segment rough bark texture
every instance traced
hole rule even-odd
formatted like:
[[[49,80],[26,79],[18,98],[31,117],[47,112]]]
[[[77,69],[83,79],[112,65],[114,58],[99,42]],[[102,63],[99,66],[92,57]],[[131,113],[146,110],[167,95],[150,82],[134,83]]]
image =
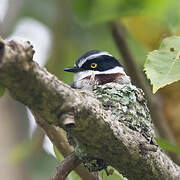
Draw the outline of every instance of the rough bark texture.
[[[21,44],[13,41],[5,42],[1,40],[0,43],[0,82],[7,87],[14,98],[28,106],[34,112],[38,114],[44,120],[51,124],[64,128],[66,123],[71,119],[75,122],[75,126],[71,131],[71,132],[78,142],[79,148],[89,156],[96,157],[104,159],[107,163],[115,168],[130,180],[137,179],[152,180],[176,180],[180,179],[180,168],[175,164],[158,148],[155,152],[146,147],[150,145],[145,138],[140,134],[130,129],[121,123],[113,119],[108,112],[104,111],[102,104],[92,96],[84,92],[80,92],[71,88],[67,85],[60,81],[54,76],[48,72],[44,68],[40,68],[39,65],[32,60],[33,56],[33,51],[30,43],[25,42]]]

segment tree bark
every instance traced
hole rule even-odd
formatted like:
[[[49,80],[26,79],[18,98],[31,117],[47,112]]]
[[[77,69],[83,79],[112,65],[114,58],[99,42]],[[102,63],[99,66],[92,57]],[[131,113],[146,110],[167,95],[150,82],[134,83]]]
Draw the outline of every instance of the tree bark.
[[[101,158],[108,164],[112,166],[129,179],[160,180],[176,180],[180,179],[180,167],[173,163],[167,155],[159,148],[155,152],[147,148],[144,148],[150,144],[141,134],[130,129],[123,124],[111,117],[110,113],[104,110],[102,104],[92,95],[74,89],[60,81],[54,76],[48,72],[45,68],[40,68],[38,64],[32,60],[34,52],[29,42],[20,43],[13,41],[6,42],[0,39],[0,82],[7,87],[14,98],[28,106],[35,113],[48,123],[65,129],[65,127],[70,118],[75,124],[71,131],[72,134],[78,142],[79,148],[89,156]]]

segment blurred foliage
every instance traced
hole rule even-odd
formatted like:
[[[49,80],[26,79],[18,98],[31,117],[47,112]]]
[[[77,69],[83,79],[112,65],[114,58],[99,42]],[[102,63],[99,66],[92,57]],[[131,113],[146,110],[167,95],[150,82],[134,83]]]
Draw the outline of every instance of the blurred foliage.
[[[23,142],[17,145],[17,146],[13,148],[9,155],[9,160],[12,164],[16,164],[17,165],[21,164],[28,169],[28,174],[30,178],[34,180],[38,180],[42,179],[47,180],[55,173],[55,167],[59,165],[58,164],[59,162],[51,155],[46,153],[42,148],[38,148],[39,144],[40,145],[37,140],[38,139],[30,140],[28,139]]]
[[[171,35],[170,30],[167,25],[167,24],[162,21],[149,17],[141,15],[136,16],[126,17],[122,19],[122,22],[126,27],[128,31],[134,38],[136,40],[148,48],[148,50],[152,50],[158,48],[163,37]]]
[[[165,23],[170,29],[173,32],[171,33],[175,33],[176,32],[180,22],[179,21],[180,19],[179,14],[180,16],[179,11],[180,5],[178,0],[158,0],[160,1],[153,0],[149,0],[147,3],[146,9],[144,9],[143,14],[146,16],[151,17],[155,20],[153,21],[161,21]]]
[[[12,161],[12,163],[19,163],[23,161],[32,154],[33,147],[32,142],[33,141],[27,140],[19,144],[15,147],[12,150],[10,154],[10,161]]]
[[[159,92],[158,92],[161,96],[163,100],[163,106],[164,114],[167,119],[167,122],[173,134],[176,139],[177,144],[180,145],[180,92],[180,82],[178,81],[159,90]]]
[[[167,141],[161,138],[155,138],[155,139],[157,143],[162,149],[167,151],[177,153],[175,154],[180,154],[180,146],[178,146],[174,145]]]
[[[158,89],[163,87],[176,81],[180,80],[180,37],[178,36],[174,36],[164,39],[162,42],[159,49],[153,51],[148,54],[147,60],[145,64],[145,71],[148,78],[150,79],[153,86],[153,93],[155,93]]]
[[[137,13],[145,7],[148,1],[149,0],[120,0],[122,1],[116,0],[107,1],[101,0],[74,0],[72,1],[73,7],[73,9],[76,15],[80,21],[87,24],[102,23],[119,18],[120,17],[126,16],[133,15]]]
[[[28,159],[29,160],[25,162],[25,166],[27,167],[29,176],[32,180],[47,180],[51,179],[52,176],[55,172],[55,167],[57,167],[59,163],[52,155],[48,154],[43,151],[40,151],[33,154],[32,158]]]
[[[27,17],[32,17],[49,26],[55,23],[55,16],[57,12],[58,14],[58,8],[57,10],[56,5],[54,1],[44,0],[34,0],[28,1],[30,0],[24,0],[24,5],[21,11],[22,11],[22,16]]]
[[[1,84],[0,85],[0,97],[4,95],[5,91],[5,87]]]
[[[145,16],[149,16],[160,21],[164,21],[170,28],[173,32],[178,29],[179,21],[179,9],[180,5],[178,0],[161,0],[157,1],[153,0],[120,0],[122,1],[116,0],[107,1],[101,0],[72,0],[72,5],[76,16],[81,23],[84,23],[89,25],[92,24],[102,23],[124,17],[129,16],[133,16],[137,15],[142,14]]]

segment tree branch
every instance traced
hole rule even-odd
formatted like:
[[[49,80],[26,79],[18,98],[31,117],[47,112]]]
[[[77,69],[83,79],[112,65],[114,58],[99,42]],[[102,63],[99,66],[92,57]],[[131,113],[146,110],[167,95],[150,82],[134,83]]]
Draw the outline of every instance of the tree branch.
[[[61,127],[65,129],[64,121],[68,115],[74,118],[75,126],[71,129],[71,133],[78,143],[78,148],[88,156],[101,158],[109,165],[113,166],[115,168],[130,180],[136,178],[136,179],[153,180],[169,179],[174,180],[180,178],[180,168],[174,163],[158,148],[156,152],[141,148],[148,146],[149,142],[139,133],[130,129],[123,124],[113,118],[109,112],[104,110],[102,105],[92,94],[92,96],[84,92],[80,92],[71,88],[67,85],[60,81],[54,76],[48,72],[44,68],[40,68],[39,65],[32,60],[33,56],[33,51],[30,43],[19,43],[14,41],[6,42],[0,40],[0,82],[8,88],[12,96],[29,107],[32,111],[37,113],[43,120],[50,124]]]
[[[62,161],[57,169],[57,172],[55,176],[54,177],[53,176],[51,180],[65,180],[69,173],[77,167],[81,162],[81,160],[79,160],[75,154],[76,153],[72,153],[69,155]]]

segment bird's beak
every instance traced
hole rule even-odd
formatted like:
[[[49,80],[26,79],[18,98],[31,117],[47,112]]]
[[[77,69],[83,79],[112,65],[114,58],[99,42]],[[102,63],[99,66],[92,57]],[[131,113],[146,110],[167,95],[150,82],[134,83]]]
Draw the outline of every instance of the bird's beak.
[[[73,67],[65,68],[64,71],[71,72],[75,73],[78,72],[82,71],[83,69],[75,66]]]

